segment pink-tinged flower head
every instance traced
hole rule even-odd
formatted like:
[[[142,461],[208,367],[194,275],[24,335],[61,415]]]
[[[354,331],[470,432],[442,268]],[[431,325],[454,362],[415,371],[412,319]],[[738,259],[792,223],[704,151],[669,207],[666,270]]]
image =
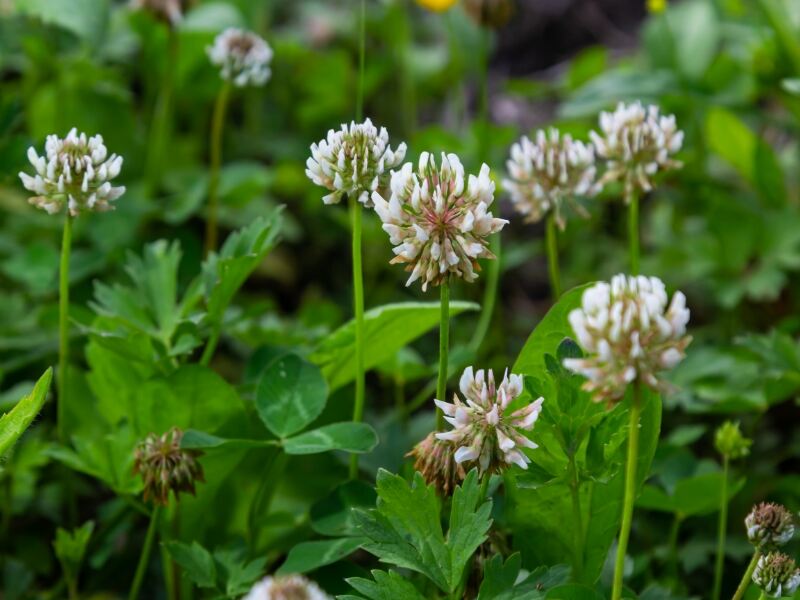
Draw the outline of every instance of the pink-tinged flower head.
[[[416,172],[411,163],[407,163],[398,171],[391,173],[391,195],[388,201],[378,193],[372,193],[375,208],[394,247],[395,258],[390,262],[404,264],[411,273],[406,285],[420,279],[424,291],[429,284],[438,285],[452,274],[471,282],[477,278],[478,258],[495,258],[489,248],[488,236],[501,230],[508,221],[494,217],[489,209],[494,200],[495,183],[490,178],[489,167],[483,164],[478,176],[465,176],[464,169],[456,154],[442,154],[440,167],[431,154],[425,152],[421,155]]]
[[[501,471],[514,463],[525,470],[530,460],[520,449],[525,448],[534,449],[539,447],[522,432],[531,431],[541,411],[543,397],[514,411],[510,407],[514,400],[520,396],[523,390],[522,376],[505,373],[500,385],[496,386],[493,372],[481,370],[474,373],[471,366],[463,372],[460,382],[460,390],[464,400],[454,393],[453,403],[449,403],[436,399],[435,403],[444,412],[445,418],[454,428],[450,431],[435,434],[438,439],[452,443],[457,447],[454,456],[456,463],[476,463],[481,473]]]
[[[670,304],[663,282],[655,277],[616,275],[610,283],[601,282],[584,291],[581,307],[571,311],[568,318],[579,344],[588,355],[584,358],[571,358],[564,361],[564,367],[587,378],[584,389],[593,393],[595,400],[611,403],[623,398],[627,386],[637,378],[652,389],[665,391],[669,387],[656,376],[662,371],[674,368],[683,358],[691,337],[685,333],[690,314],[683,294],[676,291]]]
[[[333,600],[330,596],[323,592],[317,584],[302,575],[287,575],[285,576],[268,576],[256,583],[242,600]]]
[[[794,559],[787,555],[779,552],[771,552],[760,557],[753,572],[752,581],[758,586],[770,597],[792,597],[800,586],[800,570],[797,566]]]
[[[220,69],[220,77],[238,87],[255,86],[261,86],[265,84],[271,75],[270,65],[273,55],[273,51],[267,42],[256,34],[239,28],[228,28],[223,31],[215,38],[214,43],[205,49],[211,63]]]

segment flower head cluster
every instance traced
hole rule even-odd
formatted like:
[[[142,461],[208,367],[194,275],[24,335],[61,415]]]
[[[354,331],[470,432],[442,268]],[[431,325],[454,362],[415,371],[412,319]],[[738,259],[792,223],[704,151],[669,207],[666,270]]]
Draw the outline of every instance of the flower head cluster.
[[[715,434],[715,447],[720,454],[730,459],[734,460],[745,457],[749,454],[749,449],[752,444],[752,440],[745,438],[740,431],[740,426],[738,422],[726,421],[717,430]]]
[[[749,541],[758,548],[762,549],[785,545],[793,537],[795,529],[793,514],[783,506],[775,503],[760,503],[754,507],[745,519],[745,524]]]
[[[536,222],[552,211],[560,228],[565,228],[563,206],[569,202],[581,216],[586,216],[586,212],[574,199],[579,196],[590,196],[596,193],[600,187],[595,184],[596,166],[593,146],[574,141],[570,135],[563,135],[554,127],[547,132],[538,130],[533,142],[526,136],[512,146],[507,166],[509,178],[503,181],[503,186],[509,190],[515,209],[524,216],[526,222]]]
[[[132,0],[131,7],[136,10],[147,10],[160,19],[166,22],[173,27],[177,26],[183,18],[182,4],[182,0]]]
[[[675,115],[660,115],[658,107],[651,105],[646,108],[639,102],[627,105],[621,102],[614,112],[602,112],[599,119],[602,135],[592,131],[590,134],[598,155],[607,160],[608,169],[600,180],[604,183],[618,180],[624,182],[626,202],[630,202],[637,189],[647,192],[653,188],[651,178],[659,171],[680,168],[682,164],[671,157],[680,150],[683,140],[683,132],[677,129]]]
[[[81,212],[114,210],[111,203],[125,192],[125,186],[112,186],[111,181],[120,174],[123,158],[115,154],[109,155],[101,135],[97,135],[87,138],[85,133],[78,133],[74,127],[63,140],[55,135],[48,136],[45,145],[45,156],[39,156],[33,147],[28,149],[28,158],[37,173],[33,177],[21,171],[19,175],[25,188],[37,195],[28,199],[31,204],[52,214],[61,212],[65,205],[72,216],[78,216]]]
[[[134,473],[141,475],[144,481],[144,500],[152,498],[155,503],[167,506],[170,490],[178,497],[180,492],[187,492],[194,495],[196,482],[204,482],[203,469],[197,459],[202,453],[196,450],[181,449],[182,431],[174,428],[159,436],[151,434],[141,442],[135,450]]]
[[[540,397],[535,401],[515,410],[510,409],[511,403],[521,395],[523,388],[522,376],[505,373],[499,387],[495,383],[493,372],[481,370],[474,373],[471,366],[463,372],[460,382],[460,389],[464,401],[455,393],[452,404],[436,399],[435,403],[444,412],[445,418],[453,427],[452,431],[435,434],[437,439],[453,443],[457,448],[453,457],[458,464],[476,462],[481,473],[501,471],[513,463],[526,470],[530,460],[520,449],[525,448],[536,449],[537,445],[525,436],[524,431],[531,431],[538,418],[544,399]]]
[[[771,552],[760,557],[753,572],[752,581],[771,597],[792,597],[800,585],[800,570],[796,565],[794,560],[785,554],[777,552]]]
[[[405,456],[415,458],[414,470],[422,474],[427,484],[433,484],[439,493],[445,496],[451,495],[455,489],[464,479],[466,474],[462,465],[455,460],[454,455],[455,448],[451,443],[438,439],[435,433],[430,433]]]
[[[266,41],[254,33],[236,28],[228,28],[219,34],[215,39],[213,44],[206,49],[211,63],[219,67],[221,76],[224,80],[232,82],[236,87],[257,86],[265,84],[271,75],[271,70],[269,66],[273,56],[272,50]]]
[[[685,296],[677,291],[668,306],[668,299],[663,282],[655,277],[616,275],[610,283],[600,282],[585,291],[582,298],[582,306],[569,313],[569,321],[580,345],[589,356],[564,360],[565,367],[588,378],[583,388],[592,393],[596,401],[615,402],[623,397],[627,386],[637,378],[653,389],[665,389],[666,385],[655,376],[661,371],[675,367],[684,357],[685,349],[692,339],[685,333],[690,314],[685,304]]]
[[[357,124],[353,121],[349,126],[343,123],[340,130],[329,130],[326,138],[311,146],[311,156],[307,161],[306,175],[316,184],[328,189],[332,192],[322,198],[325,204],[339,203],[344,195],[353,195],[358,201],[367,206],[373,206],[369,195],[385,185],[384,179],[390,169],[399,165],[405,157],[406,144],[402,143],[393,151],[388,143],[388,134],[385,128],[377,129],[368,118],[364,123]]]
[[[429,284],[438,285],[451,274],[472,282],[477,278],[478,258],[495,258],[488,246],[488,236],[501,230],[508,221],[493,217],[489,209],[494,200],[495,185],[490,177],[488,166],[484,164],[478,176],[470,175],[466,179],[462,164],[456,155],[443,153],[441,163],[438,167],[433,156],[426,152],[421,155],[416,172],[411,163],[407,163],[398,171],[391,173],[391,196],[388,202],[377,192],[372,194],[376,210],[383,223],[383,228],[389,235],[396,257],[390,262],[404,264],[411,273],[406,286],[420,278],[424,291]]]
[[[331,597],[322,591],[317,584],[301,575],[290,575],[286,576],[268,576],[255,584],[242,600],[331,600]]]

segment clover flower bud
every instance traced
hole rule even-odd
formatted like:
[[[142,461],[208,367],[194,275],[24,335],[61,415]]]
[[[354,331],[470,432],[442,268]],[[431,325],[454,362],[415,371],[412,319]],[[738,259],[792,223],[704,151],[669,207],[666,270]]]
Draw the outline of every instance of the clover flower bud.
[[[475,281],[479,269],[478,258],[496,258],[489,248],[488,236],[501,230],[508,221],[493,217],[489,209],[494,200],[495,185],[490,176],[489,167],[484,164],[478,176],[470,175],[466,179],[462,164],[455,154],[442,154],[441,166],[437,166],[433,155],[423,152],[415,172],[412,163],[407,163],[398,171],[392,172],[390,185],[391,195],[387,202],[378,192],[373,192],[372,197],[377,212],[394,248],[395,258],[390,262],[404,264],[411,273],[406,286],[420,278],[423,291],[430,284],[439,285],[452,274],[469,282]]]
[[[752,581],[768,595],[774,597],[792,597],[800,585],[800,572],[794,560],[785,554],[778,552],[771,552],[760,557],[753,572]]]
[[[450,496],[458,485],[464,480],[466,474],[462,465],[455,461],[454,454],[455,448],[451,443],[438,439],[435,433],[430,433],[411,450],[406,456],[415,458],[414,469],[422,474],[427,484],[433,484],[437,491],[444,496]]]
[[[651,105],[646,108],[639,102],[627,105],[621,102],[613,113],[601,112],[599,121],[602,135],[592,131],[590,135],[598,156],[608,161],[607,170],[601,179],[601,184],[618,180],[624,183],[626,203],[630,203],[636,190],[648,192],[653,188],[652,177],[658,172],[682,167],[682,163],[671,157],[681,149],[684,135],[677,127],[674,115],[660,115],[658,107]]]
[[[236,28],[228,28],[215,37],[213,45],[207,47],[206,52],[212,64],[220,68],[221,79],[232,82],[236,87],[261,86],[267,82],[271,74],[270,63],[273,56],[273,51],[266,41],[254,33]]]
[[[785,545],[793,537],[795,528],[793,514],[783,506],[775,503],[760,503],[753,508],[744,521],[750,543],[761,549]]]
[[[301,575],[288,575],[286,576],[268,576],[256,583],[242,600],[332,600],[332,598],[321,590],[317,584]]]
[[[389,170],[399,165],[405,157],[406,143],[401,143],[394,151],[388,144],[389,138],[385,128],[377,129],[368,118],[364,123],[342,124],[339,130],[329,130],[326,138],[311,146],[311,156],[306,163],[306,174],[312,182],[332,192],[322,198],[325,204],[339,203],[344,195],[351,195],[367,207],[373,206],[370,194],[384,187],[388,178]]]
[[[720,454],[728,458],[733,460],[745,457],[749,454],[752,441],[744,437],[740,430],[740,425],[738,422],[726,421],[719,427],[715,433],[715,447]]]
[[[656,376],[662,371],[673,368],[684,358],[686,349],[692,338],[685,333],[690,314],[685,304],[685,296],[677,291],[668,306],[668,297],[663,282],[655,277],[616,275],[610,283],[600,282],[583,292],[581,307],[570,312],[568,318],[579,344],[588,355],[583,358],[571,358],[563,360],[566,368],[587,378],[582,388],[592,393],[595,401],[604,401],[610,404],[623,398],[627,385],[638,379],[653,390],[666,391],[670,387]]]
[[[544,399],[540,398],[519,408],[512,407],[512,403],[523,393],[523,376],[505,373],[500,385],[496,386],[493,371],[478,370],[476,374],[471,366],[463,372],[459,385],[464,401],[455,393],[452,404],[436,399],[435,404],[443,411],[445,418],[453,427],[452,431],[436,433],[436,438],[453,444],[456,448],[453,456],[456,463],[477,463],[480,474],[505,470],[513,463],[526,470],[531,460],[520,450],[524,448],[533,449],[539,447],[522,432],[532,430],[541,410]]]
[[[541,130],[537,131],[533,141],[525,136],[511,147],[510,157],[506,164],[509,178],[503,181],[503,187],[509,190],[514,207],[524,218],[525,222],[537,222],[550,212],[554,214],[557,223],[562,230],[565,226],[564,205],[568,204],[580,215],[585,217],[589,214],[575,201],[576,197],[591,196],[597,193],[600,187],[595,181],[596,170],[593,146],[574,141],[570,135],[563,135],[554,127],[547,132]]]
[[[203,454],[197,450],[181,449],[183,433],[180,429],[174,428],[159,436],[150,433],[135,449],[134,473],[142,476],[144,483],[144,500],[152,499],[157,504],[168,505],[170,490],[177,500],[181,491],[195,495],[195,483],[204,481],[203,469],[197,458]]]
[[[36,172],[33,176],[21,171],[19,176],[25,188],[36,195],[28,200],[33,205],[51,214],[59,213],[66,207],[72,217],[88,211],[105,212],[114,208],[110,203],[119,198],[125,191],[125,186],[112,186],[111,181],[120,174],[123,158],[115,154],[109,155],[101,135],[97,135],[87,138],[85,133],[78,133],[74,127],[64,139],[49,134],[45,142],[45,156],[39,156],[33,147],[29,147],[27,155]]]
[[[182,0],[131,0],[131,7],[135,10],[147,10],[156,17],[167,23],[174,28],[180,23],[183,18]]]

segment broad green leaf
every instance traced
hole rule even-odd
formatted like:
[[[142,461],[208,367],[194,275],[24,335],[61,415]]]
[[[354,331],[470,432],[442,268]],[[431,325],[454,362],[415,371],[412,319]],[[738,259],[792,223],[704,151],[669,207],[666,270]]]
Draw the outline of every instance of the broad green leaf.
[[[549,590],[545,596],[546,600],[604,600],[604,596],[592,588],[585,585],[571,583],[557,586]]]
[[[699,475],[681,480],[676,484],[674,492],[671,496],[654,486],[645,486],[642,495],[637,501],[637,506],[654,510],[676,514],[685,517],[709,514],[719,510],[722,498],[723,473],[718,472]],[[731,500],[742,488],[745,482],[745,478],[740,478],[734,481],[729,481],[727,491],[727,501]]]
[[[181,443],[181,448],[192,449],[201,449],[208,450],[221,448],[232,449],[238,449],[275,446],[279,444],[277,440],[263,440],[233,439],[220,437],[201,431],[190,429],[185,431]]]
[[[487,538],[487,533],[492,521],[491,516],[492,502],[486,500],[482,497],[476,469],[472,469],[462,484],[458,486],[453,494],[452,499],[447,543],[451,550],[452,562],[451,572],[456,573],[461,573],[469,562],[473,554]]]
[[[409,302],[386,305],[369,310],[365,315],[365,368],[370,369],[393,357],[398,350],[439,324],[440,304],[436,302]],[[332,333],[322,341],[311,355],[310,360],[321,367],[322,371],[330,386],[332,391],[352,381],[355,373],[355,322],[350,321]],[[453,318],[464,311],[477,310],[479,305],[467,302],[455,301],[450,303],[450,314]]]
[[[289,436],[303,429],[317,418],[325,407],[328,391],[326,382],[318,367],[293,354],[287,354],[272,361],[263,372],[256,391],[255,406],[261,420],[272,433],[281,438]]]
[[[39,379],[31,393],[21,399],[11,410],[0,417],[0,458],[10,449],[29,426],[40,410],[45,401],[52,377],[52,368],[49,368]]]
[[[352,536],[357,535],[353,514],[353,508],[368,508],[375,505],[376,495],[374,488],[366,483],[358,480],[351,480],[337,487],[330,495],[314,504],[310,511],[310,523],[313,530],[319,534],[331,536]]]
[[[342,560],[360,548],[366,539],[358,537],[345,537],[326,540],[303,542],[296,545],[291,549],[285,561],[277,571],[277,575],[285,575],[295,573],[305,573],[326,565]]]
[[[372,569],[371,573],[373,580],[362,578],[349,578],[345,581],[363,596],[340,596],[341,600],[362,600],[362,597],[368,600],[426,600],[424,596],[414,587],[412,583],[396,572],[387,572]]]
[[[665,16],[669,24],[669,29],[675,37],[674,49],[676,56],[676,61],[681,72],[689,79],[695,81],[700,80],[711,65],[717,53],[721,39],[721,30],[720,23],[717,13],[712,5],[702,0],[691,0],[676,5],[666,12]]]
[[[235,548],[214,551],[214,559],[216,563],[218,576],[224,583],[225,592],[230,597],[238,598],[247,593],[256,581],[262,578],[268,558],[264,556],[248,561],[246,552],[244,548]]]
[[[58,26],[71,32],[90,43],[95,44],[100,42],[107,28],[110,10],[109,0],[14,0],[13,4],[20,13],[40,18],[44,23]]]
[[[61,565],[67,580],[76,584],[80,570],[88,544],[90,538],[94,529],[94,521],[89,521],[71,532],[59,527],[56,532],[56,537],[53,543],[54,551]]]
[[[209,552],[195,541],[191,545],[178,541],[167,541],[164,545],[172,558],[181,568],[187,577],[197,586],[201,588],[214,588],[217,583],[217,576],[214,558]]]
[[[288,454],[296,455],[305,454],[315,454],[335,450],[341,450],[354,453],[362,453],[371,451],[378,444],[378,438],[373,428],[366,423],[343,422],[326,425],[284,440],[283,445],[284,451]]]
[[[502,555],[496,554],[488,560],[484,562],[483,573],[483,578],[478,595],[477,600],[496,600],[502,597],[504,593],[509,592],[514,586],[518,578],[521,566],[521,555],[518,553],[513,553],[504,563]],[[508,597],[514,597],[509,594]]]

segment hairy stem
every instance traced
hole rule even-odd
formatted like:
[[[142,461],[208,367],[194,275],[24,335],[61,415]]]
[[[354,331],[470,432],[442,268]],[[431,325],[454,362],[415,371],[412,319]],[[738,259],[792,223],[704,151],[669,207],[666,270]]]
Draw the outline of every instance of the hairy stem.
[[[750,584],[753,573],[761,556],[760,550],[756,550],[733,596],[731,600],[740,600],[742,599]]]
[[[72,217],[67,213],[64,220],[59,275],[59,362],[58,383],[57,428],[59,441],[66,442],[65,423],[66,395],[69,355],[69,265],[71,249],[72,225]]]
[[[721,590],[724,566],[724,558],[726,539],[727,520],[728,510],[728,494],[727,490],[729,473],[729,457],[723,454],[723,476],[718,527],[718,538],[715,568],[714,584],[712,596],[712,600],[719,600],[721,594]]]
[[[148,528],[145,539],[129,594],[129,600],[136,600],[139,595],[147,568],[153,544],[155,539],[161,512],[161,505],[156,505],[152,511]]]
[[[554,301],[557,301],[561,294],[561,288],[558,255],[558,247],[556,223],[554,215],[550,214],[547,218],[546,227],[546,250],[548,262],[548,269],[551,291]]]
[[[446,401],[448,368],[449,336],[449,301],[450,297],[449,280],[445,277],[440,286],[440,309],[439,356],[439,364],[437,386],[437,400]],[[445,424],[443,412],[439,409],[436,410],[436,426],[437,430],[442,430]]]
[[[226,80],[217,96],[213,111],[210,135],[210,163],[208,193],[208,211],[206,221],[205,250],[206,255],[217,249],[218,239],[218,216],[219,206],[218,191],[220,175],[222,148],[222,138],[226,111],[230,94],[230,85]]]
[[[350,200],[352,231],[352,258],[353,292],[355,320],[355,359],[356,363],[355,386],[355,397],[353,413],[353,422],[359,422],[363,420],[365,401],[365,376],[364,343],[365,339],[364,322],[364,299],[362,257],[362,214],[363,210],[356,195],[351,195]],[[350,460],[350,478],[356,478],[358,474],[358,455],[352,454]]]
[[[633,192],[630,197],[628,216],[628,229],[631,275],[639,275],[640,248],[639,235],[639,199],[637,194]]]
[[[633,383],[633,390],[631,407],[625,481],[625,488],[622,520],[615,563],[612,592],[612,600],[620,600],[622,592],[625,559],[632,522],[633,510],[636,488],[640,414],[641,410],[641,384],[637,378]]]

